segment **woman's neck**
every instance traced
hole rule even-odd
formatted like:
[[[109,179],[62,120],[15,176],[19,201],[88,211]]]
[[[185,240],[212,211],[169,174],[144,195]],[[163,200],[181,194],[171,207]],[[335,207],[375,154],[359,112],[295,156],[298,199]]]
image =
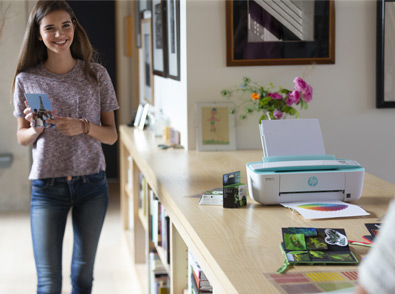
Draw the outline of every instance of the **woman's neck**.
[[[44,63],[44,67],[45,65],[46,69],[53,73],[60,74],[65,74],[71,71],[75,66],[77,62],[77,60],[73,58],[70,53],[68,56],[56,54],[58,55],[53,56],[49,55],[47,60]]]

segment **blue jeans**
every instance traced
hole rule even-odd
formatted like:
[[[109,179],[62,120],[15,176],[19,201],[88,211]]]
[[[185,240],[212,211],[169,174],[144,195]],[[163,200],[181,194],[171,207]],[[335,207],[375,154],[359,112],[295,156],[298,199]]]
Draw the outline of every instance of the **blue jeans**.
[[[72,294],[91,293],[92,287],[94,262],[98,243],[108,204],[108,188],[105,171],[97,174],[67,178],[58,178],[33,180],[32,185],[31,214],[31,229],[38,281],[37,294],[61,293],[62,283],[62,246],[68,212],[72,208],[72,218],[74,237],[73,254],[71,268],[71,278],[73,289]]]

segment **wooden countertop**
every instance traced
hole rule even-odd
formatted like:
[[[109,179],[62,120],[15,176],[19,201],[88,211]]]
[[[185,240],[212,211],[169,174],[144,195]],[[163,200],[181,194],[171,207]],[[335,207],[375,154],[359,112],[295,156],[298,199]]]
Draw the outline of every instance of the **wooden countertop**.
[[[187,246],[195,255],[217,293],[277,293],[276,288],[265,278],[264,273],[274,273],[283,264],[284,258],[279,247],[282,240],[281,227],[295,227],[344,228],[349,239],[354,240],[361,240],[362,235],[368,234],[364,224],[370,222],[375,222],[385,214],[389,202],[395,196],[395,185],[369,174],[365,175],[363,194],[360,200],[353,202],[368,211],[371,215],[363,217],[317,220],[306,220],[301,216],[282,206],[264,206],[248,198],[246,208],[228,209],[218,206],[200,206],[198,195],[207,190],[222,186],[222,174],[240,170],[242,175],[242,182],[247,183],[246,174],[246,163],[261,160],[262,150],[244,150],[221,152],[206,152],[188,151],[181,149],[170,149],[164,150],[157,147],[161,140],[154,137],[151,132],[120,126],[121,141],[130,151],[135,162],[162,203]],[[296,266],[289,269],[289,273],[301,271],[339,270],[345,266]],[[365,247],[353,246],[352,250],[359,260],[370,250]],[[357,266],[347,266],[347,269],[356,270]]]

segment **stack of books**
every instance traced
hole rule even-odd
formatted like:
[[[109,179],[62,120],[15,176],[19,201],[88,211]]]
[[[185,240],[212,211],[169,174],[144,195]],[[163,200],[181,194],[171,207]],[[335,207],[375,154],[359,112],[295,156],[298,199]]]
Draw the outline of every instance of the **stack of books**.
[[[190,250],[188,253],[188,259],[190,270],[190,293],[195,294],[202,294],[213,293],[213,289],[209,281],[201,268],[191,252]]]
[[[159,257],[157,252],[153,251],[149,253],[150,283],[150,294],[165,294],[170,293],[170,282],[168,274],[165,269]]]

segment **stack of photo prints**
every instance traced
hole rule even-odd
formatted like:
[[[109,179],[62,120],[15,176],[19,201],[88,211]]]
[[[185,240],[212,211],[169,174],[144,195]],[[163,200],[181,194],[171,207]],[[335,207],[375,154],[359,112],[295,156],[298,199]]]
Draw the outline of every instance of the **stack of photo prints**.
[[[300,264],[356,264],[358,261],[350,249],[348,240],[344,229],[318,228],[294,227],[287,228],[282,228],[283,241],[281,244],[281,248],[285,256],[285,263],[276,273],[281,273],[285,271],[289,265]]]

